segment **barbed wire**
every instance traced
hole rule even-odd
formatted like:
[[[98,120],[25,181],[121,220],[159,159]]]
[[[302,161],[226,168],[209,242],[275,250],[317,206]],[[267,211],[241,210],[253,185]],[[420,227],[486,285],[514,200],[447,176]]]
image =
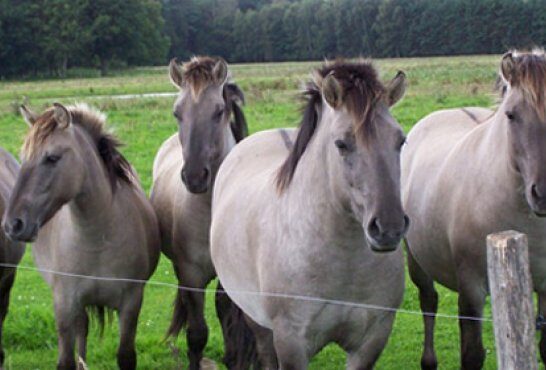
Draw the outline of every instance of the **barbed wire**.
[[[493,322],[492,318],[486,317],[462,316],[450,314],[425,312],[411,310],[356,302],[293,294],[236,290],[230,290],[231,294],[262,296],[311,302],[329,304],[347,307],[390,312],[414,315],[463,320],[486,322]],[[124,282],[143,284],[164,287],[193,292],[213,293],[218,292],[225,294],[229,294],[225,290],[206,288],[198,288],[180,285],[161,281],[115,277],[109,277],[88,275],[44,269],[26,265],[21,265],[5,263],[0,263],[0,267],[12,268],[23,270],[54,274],[60,276],[86,279],[99,281]]]

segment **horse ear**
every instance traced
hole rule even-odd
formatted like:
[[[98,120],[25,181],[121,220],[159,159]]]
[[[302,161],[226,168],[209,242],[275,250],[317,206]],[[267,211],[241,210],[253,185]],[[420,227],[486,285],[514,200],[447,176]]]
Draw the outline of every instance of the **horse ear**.
[[[322,94],[327,103],[333,108],[336,109],[340,107],[342,103],[343,97],[343,89],[339,81],[335,78],[333,74],[329,74],[323,79],[322,84]]]
[[[36,121],[38,117],[38,115],[37,115],[24,105],[21,105],[19,110],[25,121],[30,127],[32,127]]]
[[[515,83],[515,69],[516,65],[515,61],[511,52],[507,52],[509,53],[504,54],[501,61],[501,66],[500,70],[502,78],[509,84],[511,85]]]
[[[388,101],[387,102],[389,106],[392,106],[398,102],[404,95],[406,90],[407,82],[405,73],[402,71],[398,71],[397,75],[390,81],[387,87],[387,97]]]
[[[169,74],[170,80],[173,85],[178,88],[182,88],[183,82],[183,72],[178,63],[176,58],[174,58],[170,61],[169,66]]]
[[[54,103],[54,118],[57,123],[59,128],[64,129],[68,127],[69,127],[72,122],[71,114],[70,113],[66,107],[59,103]]]
[[[227,64],[223,58],[218,58],[218,59],[213,69],[212,73],[217,84],[221,85],[222,84],[227,80],[228,74],[228,68]]]

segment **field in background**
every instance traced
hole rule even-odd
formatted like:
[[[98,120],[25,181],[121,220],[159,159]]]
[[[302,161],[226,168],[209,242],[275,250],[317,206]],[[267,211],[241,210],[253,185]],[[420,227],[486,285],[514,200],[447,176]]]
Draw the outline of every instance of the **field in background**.
[[[0,82],[0,146],[17,155],[27,126],[17,113],[17,106],[24,101],[37,112],[56,101],[67,104],[83,100],[107,112],[109,124],[126,145],[122,151],[136,168],[146,190],[150,189],[153,158],[161,143],[177,129],[172,114],[173,97],[141,97],[118,99],[110,95],[118,95],[175,92],[168,80],[166,68],[139,68],[122,72],[113,77],[21,82]],[[397,70],[404,70],[409,78],[409,88],[403,101],[394,108],[394,114],[407,132],[416,121],[435,110],[463,106],[492,106],[495,100],[494,85],[500,56],[472,56],[464,57],[377,60],[383,79],[393,78]],[[56,364],[57,345],[50,290],[36,271],[20,270],[11,297],[10,312],[5,323],[3,336],[6,353],[5,369],[52,369]],[[252,132],[271,128],[297,125],[299,117],[297,93],[302,82],[306,80],[312,67],[319,63],[240,64],[231,66],[232,75],[246,94],[245,112]],[[177,341],[178,351],[162,340],[170,319],[175,289],[149,285],[146,290],[137,339],[138,367],[144,369],[171,369],[186,363],[184,336]],[[399,313],[389,342],[378,364],[377,369],[418,369],[423,339],[422,321],[419,315]],[[100,339],[96,327],[89,332],[88,363],[91,369],[116,369],[117,325],[115,320]],[[441,369],[459,369],[458,322],[449,318],[437,318],[436,347]],[[207,303],[207,317],[211,332],[205,355],[220,363],[223,350],[221,332],[214,313],[213,296],[210,292]],[[312,362],[311,369],[342,369],[346,363],[343,353],[333,345],[323,350]],[[457,296],[445,289],[440,289],[440,313],[457,315]],[[484,337],[487,354],[486,369],[495,369],[495,356],[491,323],[485,322]],[[152,280],[176,284],[169,260],[163,258]],[[417,292],[408,278],[406,295],[401,309],[419,311]],[[21,266],[33,266],[29,248]],[[487,307],[485,317],[492,315]]]

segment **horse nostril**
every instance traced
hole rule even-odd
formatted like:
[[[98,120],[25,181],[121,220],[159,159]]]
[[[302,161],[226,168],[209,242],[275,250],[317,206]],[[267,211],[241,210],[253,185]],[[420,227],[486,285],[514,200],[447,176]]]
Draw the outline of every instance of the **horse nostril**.
[[[182,169],[180,174],[182,182],[185,184],[187,183],[186,173],[185,169]]]
[[[405,213],[404,218],[404,229],[403,233],[405,233],[409,228],[410,223],[410,219]]]
[[[204,168],[202,172],[202,178],[204,179],[208,179],[209,174],[210,170],[209,172],[208,168]]]
[[[381,232],[379,224],[378,219],[377,217],[373,217],[370,221],[368,225],[368,233],[371,237],[375,237],[379,236]]]
[[[10,226],[11,230],[11,234],[12,233],[15,235],[19,234],[24,228],[24,223],[21,219],[17,218],[13,219]]]
[[[531,186],[531,194],[534,200],[540,200],[542,198],[538,191],[536,183]]]

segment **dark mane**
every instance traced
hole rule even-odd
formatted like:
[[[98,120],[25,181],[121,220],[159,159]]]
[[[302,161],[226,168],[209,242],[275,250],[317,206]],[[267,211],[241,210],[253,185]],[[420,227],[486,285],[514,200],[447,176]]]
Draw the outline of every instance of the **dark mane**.
[[[248,126],[243,112],[241,106],[245,102],[243,93],[235,83],[230,82],[225,84],[223,93],[226,106],[229,115],[233,114],[233,118],[230,123],[232,133],[237,143],[244,139],[248,134]]]
[[[385,90],[384,86],[380,81],[376,70],[369,61],[361,60],[354,62],[348,62],[341,60],[328,62],[314,72],[313,80],[307,84],[306,88],[302,95],[305,102],[302,119],[294,146],[279,170],[276,179],[277,190],[283,192],[289,185],[293,177],[299,161],[318,126],[319,114],[322,107],[322,80],[331,73],[341,85],[343,92],[343,103],[347,110],[354,118],[354,127],[355,135],[363,140],[373,133],[373,126],[370,119],[373,112],[374,103],[383,98]]]
[[[118,181],[122,181],[131,185],[136,177],[131,166],[118,149],[122,144],[115,136],[105,131],[105,125],[106,117],[100,112],[95,110],[84,104],[80,104],[67,107],[71,115],[73,124],[82,129],[89,135],[95,143],[97,151],[103,162],[113,190],[115,191]],[[28,158],[32,156],[36,148],[44,142],[46,138],[54,132],[57,127],[57,122],[54,120],[53,109],[49,109],[39,117],[34,124],[25,139],[23,147],[23,155]]]

